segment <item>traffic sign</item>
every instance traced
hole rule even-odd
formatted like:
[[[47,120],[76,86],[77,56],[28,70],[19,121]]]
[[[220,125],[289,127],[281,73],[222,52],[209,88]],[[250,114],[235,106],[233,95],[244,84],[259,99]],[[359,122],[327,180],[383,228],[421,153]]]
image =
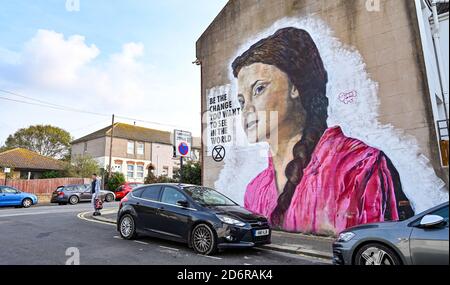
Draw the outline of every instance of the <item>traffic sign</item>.
[[[185,142],[183,142],[178,145],[178,152],[183,156],[184,156],[188,155],[190,150],[189,145]]]
[[[174,133],[174,143],[175,153],[176,157],[188,157],[188,159],[191,155],[192,143],[192,135],[190,132],[179,130],[175,130]]]

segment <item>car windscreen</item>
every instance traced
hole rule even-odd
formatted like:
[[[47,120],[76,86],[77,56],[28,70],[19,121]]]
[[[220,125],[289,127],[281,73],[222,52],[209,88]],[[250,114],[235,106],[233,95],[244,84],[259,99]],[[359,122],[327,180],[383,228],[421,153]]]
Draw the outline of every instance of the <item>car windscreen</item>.
[[[183,188],[187,195],[188,195],[195,201],[200,204],[204,206],[237,206],[237,204],[225,196],[214,190],[209,188],[203,187],[197,187],[194,186],[190,187]]]

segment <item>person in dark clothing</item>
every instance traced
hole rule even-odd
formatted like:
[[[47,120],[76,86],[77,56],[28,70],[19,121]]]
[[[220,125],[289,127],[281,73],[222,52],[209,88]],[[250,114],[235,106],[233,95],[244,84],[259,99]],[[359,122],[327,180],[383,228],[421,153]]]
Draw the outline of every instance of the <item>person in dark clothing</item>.
[[[98,216],[101,215],[101,214],[98,208],[97,210],[96,203],[96,199],[100,198],[100,182],[97,176],[98,175],[94,173],[92,176],[91,190],[92,192],[92,204],[94,208],[94,212],[93,214],[94,216]]]

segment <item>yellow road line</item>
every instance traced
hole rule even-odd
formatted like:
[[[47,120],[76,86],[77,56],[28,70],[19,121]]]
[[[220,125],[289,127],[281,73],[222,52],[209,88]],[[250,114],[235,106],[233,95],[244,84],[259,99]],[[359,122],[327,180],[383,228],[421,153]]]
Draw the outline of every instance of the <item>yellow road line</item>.
[[[108,225],[116,227],[116,225],[109,223],[96,220],[86,218],[85,215],[90,214],[88,213],[92,213],[90,211],[88,212],[83,212],[78,214],[77,216],[79,219],[91,222],[102,224]]]

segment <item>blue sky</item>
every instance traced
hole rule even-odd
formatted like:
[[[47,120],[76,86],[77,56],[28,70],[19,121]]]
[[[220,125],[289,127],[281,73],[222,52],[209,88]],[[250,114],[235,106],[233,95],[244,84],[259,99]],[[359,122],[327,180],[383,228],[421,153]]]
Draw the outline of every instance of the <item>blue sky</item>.
[[[192,64],[195,59],[195,42],[228,1],[224,0],[79,0],[79,11],[67,11],[66,0],[0,0],[0,88],[33,98],[79,109],[108,114],[112,113],[187,128],[200,136],[200,68]],[[4,120],[0,121],[0,144],[16,129],[39,123],[53,124],[70,131],[75,138],[107,125],[110,119],[105,117],[53,110],[4,100],[0,100],[0,104]],[[24,100],[14,95],[1,93],[1,97]],[[140,126],[155,127],[159,126],[137,122]]]

